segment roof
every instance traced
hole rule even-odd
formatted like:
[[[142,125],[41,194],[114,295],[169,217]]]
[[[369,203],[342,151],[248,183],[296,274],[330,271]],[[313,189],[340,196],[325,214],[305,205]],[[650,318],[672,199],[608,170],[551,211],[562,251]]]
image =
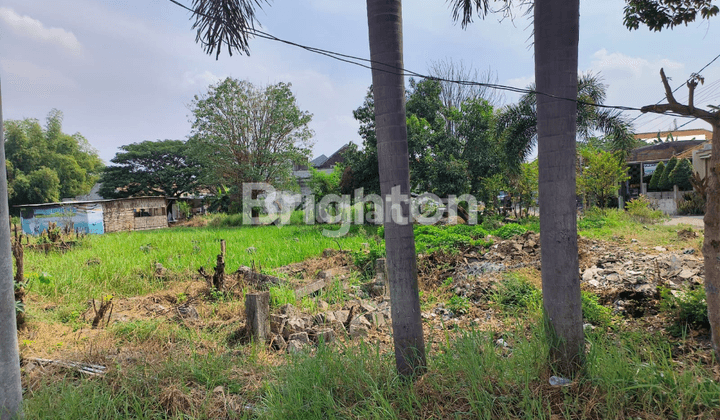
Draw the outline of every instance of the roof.
[[[338,163],[344,162],[344,157],[343,155],[350,145],[349,143],[343,146],[326,159],[323,163],[319,165],[314,165],[318,169],[329,169],[334,167]]]
[[[325,163],[328,159],[328,157],[323,154],[321,154],[321,155],[310,161],[311,166],[316,167],[317,167]]]
[[[708,153],[709,155],[711,143],[709,141],[685,150],[676,157],[679,159],[690,159],[692,158],[695,151],[701,151],[707,149],[708,149]]]
[[[655,132],[637,133],[634,135],[636,139],[653,139],[658,137],[665,138],[672,134],[673,138],[686,137],[691,137],[689,138],[698,137],[703,137],[699,140],[712,140],[712,131],[704,129],[688,129],[686,130],[662,131]]]
[[[168,200],[175,200],[177,199],[172,197],[156,196],[144,196],[140,197],[134,197],[114,199],[87,200],[85,201],[72,201],[58,202],[46,203],[34,204],[14,205],[13,207],[19,208],[28,207],[36,207],[59,206],[79,204],[89,204],[109,202],[129,200],[146,199],[155,199],[162,198]]]
[[[644,146],[631,151],[627,159],[628,163],[665,161],[686,151],[704,143],[705,143],[705,140],[683,140],[685,141],[666,142],[653,145]]]

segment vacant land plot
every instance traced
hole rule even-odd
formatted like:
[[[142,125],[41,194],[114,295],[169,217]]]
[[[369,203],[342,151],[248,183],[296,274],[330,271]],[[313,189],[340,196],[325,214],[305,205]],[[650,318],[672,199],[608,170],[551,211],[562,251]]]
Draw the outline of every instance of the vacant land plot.
[[[144,418],[498,418],[717,418],[720,414],[720,371],[713,363],[706,322],[703,317],[701,233],[684,226],[664,226],[631,222],[616,212],[594,214],[580,221],[580,257],[587,350],[586,369],[567,386],[551,386],[547,342],[542,326],[537,220],[514,225],[488,219],[481,228],[424,227],[416,230],[422,315],[429,352],[429,372],[412,384],[395,376],[388,301],[375,282],[374,259],[383,256],[383,241],[373,227],[353,227],[350,235],[336,240],[322,236],[320,226],[276,226],[229,228],[191,227],[90,237],[68,251],[26,251],[26,324],[19,330],[27,418]],[[259,288],[270,291],[273,320],[271,343],[253,343],[245,330],[244,295]],[[226,282],[223,290],[213,290],[197,272],[199,266],[212,273],[222,238],[226,243]],[[256,283],[235,271],[241,266],[278,279],[278,283]],[[302,297],[294,289],[322,279],[324,288]],[[104,301],[112,305],[95,329],[90,326]]]

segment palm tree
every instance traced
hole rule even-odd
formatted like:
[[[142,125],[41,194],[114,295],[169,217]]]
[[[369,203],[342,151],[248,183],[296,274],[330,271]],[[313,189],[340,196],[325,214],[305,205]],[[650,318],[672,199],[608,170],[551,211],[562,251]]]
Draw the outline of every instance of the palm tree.
[[[603,104],[606,97],[606,87],[599,76],[588,73],[578,75],[577,106],[577,134],[581,142],[587,140],[597,131],[602,132],[609,141],[612,151],[622,152],[623,157],[637,145],[637,141],[633,136],[631,124],[622,116],[620,111],[596,107],[590,104]],[[537,142],[537,103],[536,86],[532,84],[527,88],[533,91],[522,96],[517,104],[509,105],[502,110],[498,118],[496,128],[498,137],[505,138],[503,143],[509,168],[515,172],[519,170],[520,164],[529,156]]]
[[[399,188],[399,193],[409,197],[409,164],[405,104],[405,92],[403,72],[402,25],[401,0],[367,0],[367,11],[374,97],[379,172],[382,197],[391,197],[394,189]],[[388,274],[390,282],[393,336],[397,369],[401,375],[409,376],[424,372],[426,364],[423,333],[421,321],[414,238],[408,203],[401,203],[401,218],[389,217],[393,211],[386,202],[384,219]]]
[[[576,207],[576,184],[575,175],[577,106],[573,100],[578,95],[578,78],[579,0],[536,0],[534,8],[534,35],[535,69],[537,91],[552,95],[537,95],[537,125],[539,176],[539,204],[540,208],[542,284],[545,315],[551,338],[552,355],[561,371],[571,374],[580,366],[584,345],[581,305],[577,240]]]
[[[9,213],[8,203],[5,152],[4,147],[0,147],[0,287],[0,379],[0,420],[7,420],[17,418],[21,415],[22,407],[22,395],[17,332],[14,286]],[[4,137],[1,102],[0,94],[0,144],[5,144]]]

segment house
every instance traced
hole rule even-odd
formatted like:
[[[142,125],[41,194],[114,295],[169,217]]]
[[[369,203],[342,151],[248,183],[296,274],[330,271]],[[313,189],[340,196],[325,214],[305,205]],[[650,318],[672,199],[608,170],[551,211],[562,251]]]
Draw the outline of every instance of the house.
[[[137,197],[133,198],[81,201],[70,201],[54,203],[19,205],[21,217],[21,224],[23,232],[30,235],[38,235],[48,227],[50,223],[54,223],[62,229],[82,233],[100,234],[121,231],[144,230],[168,227],[168,213],[172,213],[175,206],[174,199],[162,197]]]
[[[350,144],[350,143],[344,145],[329,157],[322,154],[307,163],[307,165],[299,165],[294,168],[293,173],[299,184],[301,193],[304,196],[312,194],[308,183],[311,177],[311,171],[307,168],[312,167],[320,171],[327,173],[331,173],[336,165],[344,162],[344,154],[347,150]]]

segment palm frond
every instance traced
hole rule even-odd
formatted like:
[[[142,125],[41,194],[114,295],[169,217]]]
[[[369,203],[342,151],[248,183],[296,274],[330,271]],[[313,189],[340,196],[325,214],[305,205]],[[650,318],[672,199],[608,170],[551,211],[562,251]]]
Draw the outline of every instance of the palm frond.
[[[193,6],[195,21],[192,28],[197,30],[196,42],[200,42],[205,52],[210,55],[214,54],[218,60],[224,43],[230,56],[232,56],[234,49],[249,56],[249,46],[248,42],[257,21],[255,17],[255,8],[262,8],[262,3],[268,0],[193,0]]]

